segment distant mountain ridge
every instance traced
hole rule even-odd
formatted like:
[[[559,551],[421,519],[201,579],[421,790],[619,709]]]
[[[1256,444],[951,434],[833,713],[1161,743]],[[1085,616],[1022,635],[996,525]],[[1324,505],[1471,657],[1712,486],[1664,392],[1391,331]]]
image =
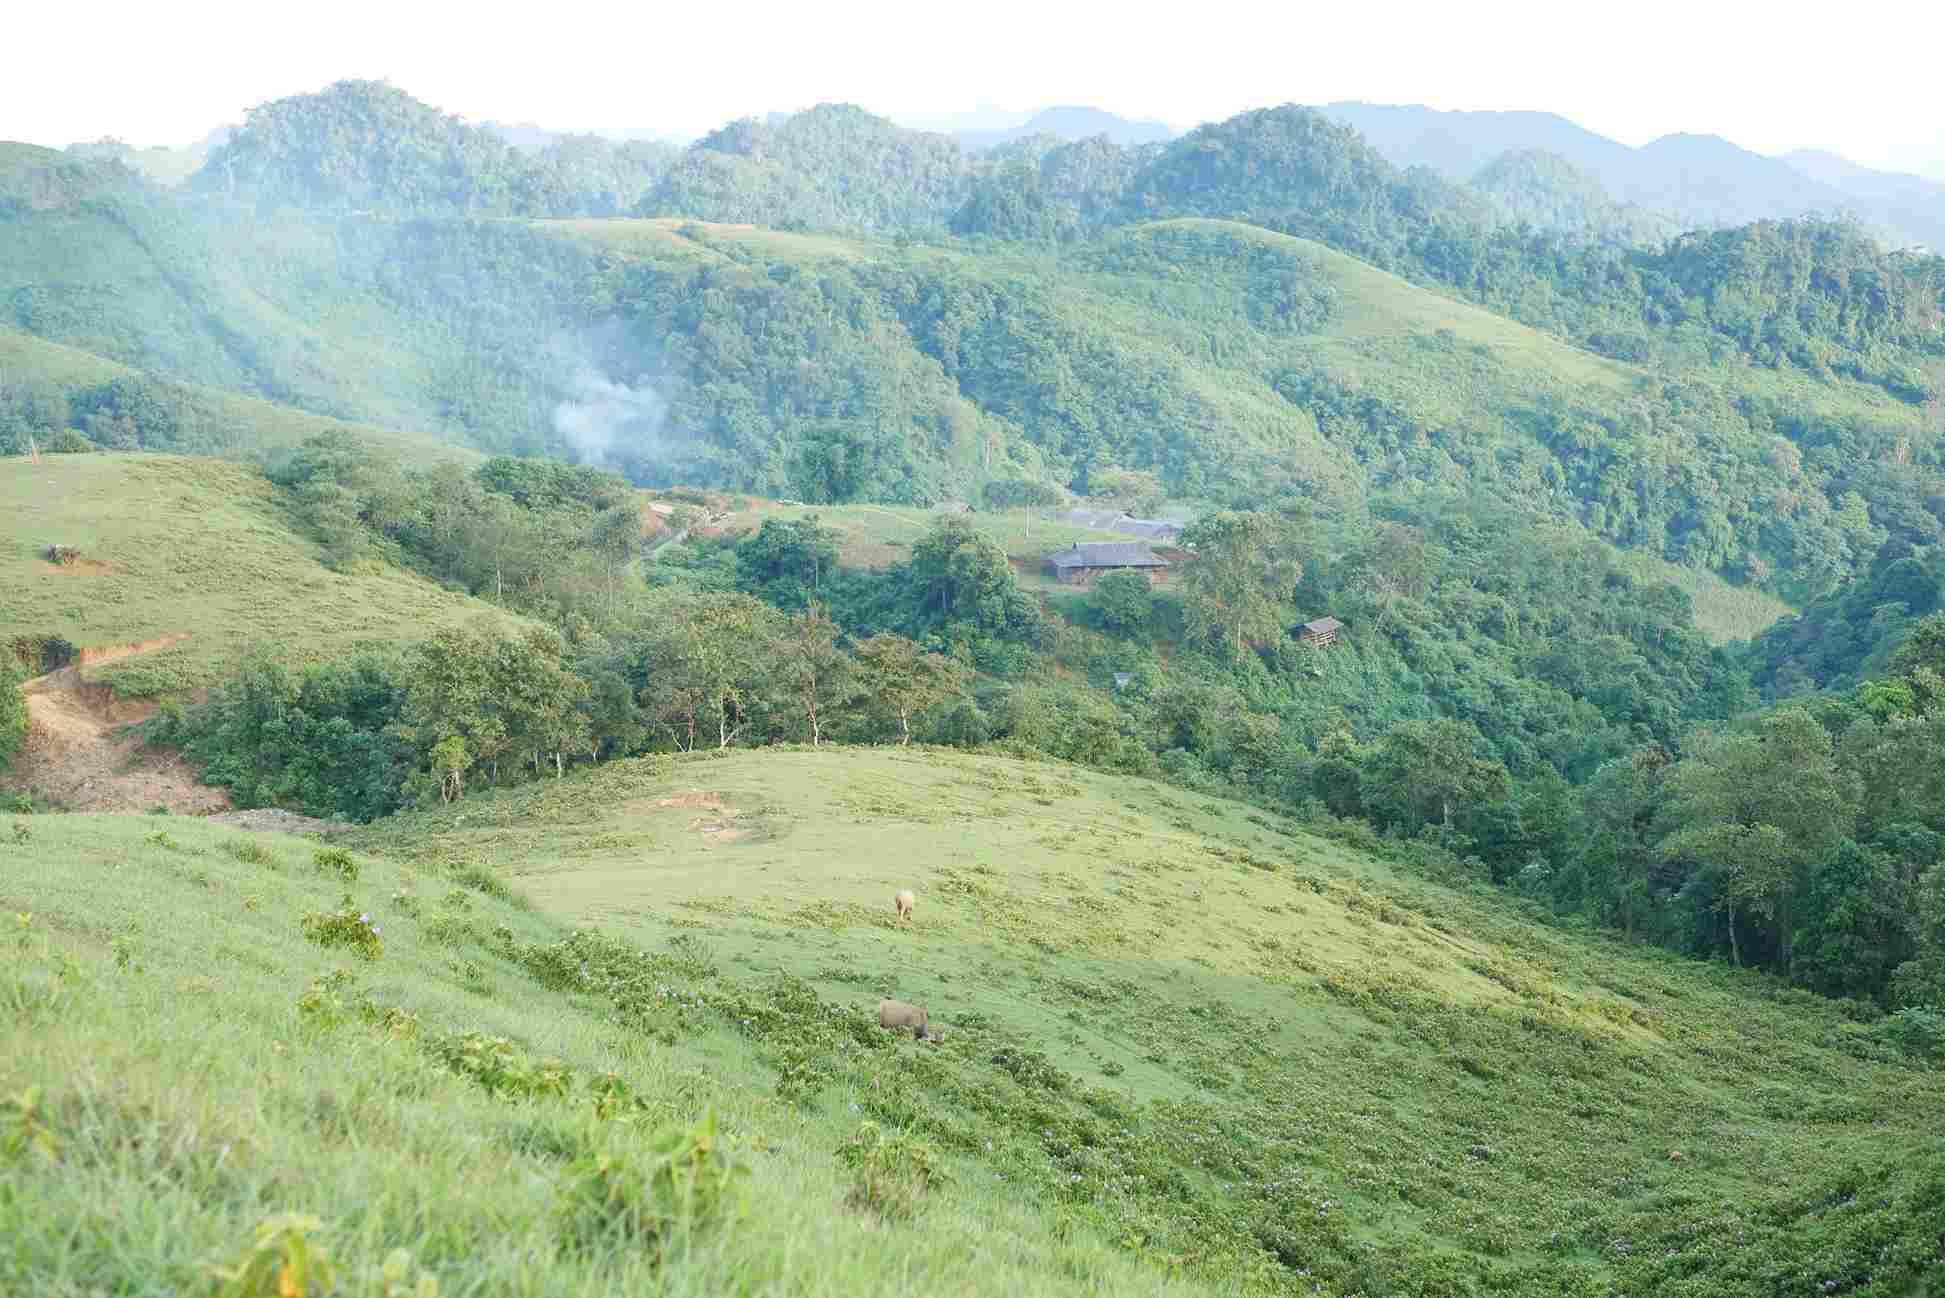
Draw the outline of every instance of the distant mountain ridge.
[[[1097,108],[1082,106],[1055,106],[1042,109],[1020,125],[998,129],[966,129],[953,132],[964,151],[974,153],[1035,135],[1049,135],[1069,142],[1104,135],[1112,142],[1123,147],[1166,142],[1182,132],[1158,120],[1132,120]]]
[[[1587,129],[1558,114],[1534,111],[1441,111],[1421,105],[1385,105],[1342,100],[1320,109],[1327,117],[1355,128],[1395,166],[1426,166],[1453,180],[1469,181],[1504,152],[1540,149],[1596,179],[1613,199],[1674,218],[1683,226],[1729,225],[1795,216],[1853,214],[1895,243],[1945,247],[1945,186],[1919,177],[1875,172],[1832,155],[1802,152],[1778,158],[1754,153],[1716,135],[1684,133],[1667,135],[1636,149]]]

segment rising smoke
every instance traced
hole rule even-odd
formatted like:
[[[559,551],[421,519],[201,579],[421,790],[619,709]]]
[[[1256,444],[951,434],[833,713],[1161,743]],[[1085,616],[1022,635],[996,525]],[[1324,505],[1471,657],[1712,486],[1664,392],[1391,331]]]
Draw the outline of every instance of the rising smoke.
[[[553,428],[581,463],[621,469],[661,459],[668,448],[665,437],[667,405],[649,385],[634,387],[608,379],[586,365],[577,370],[568,384],[568,397],[557,404],[553,414]]]

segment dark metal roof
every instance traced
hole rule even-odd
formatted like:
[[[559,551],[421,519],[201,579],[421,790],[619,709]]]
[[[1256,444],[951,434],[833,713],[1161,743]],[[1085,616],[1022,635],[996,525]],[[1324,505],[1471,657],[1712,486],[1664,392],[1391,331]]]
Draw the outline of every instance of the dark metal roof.
[[[1344,626],[1339,620],[1331,616],[1312,621],[1304,624],[1304,630],[1319,635],[1340,629]]]
[[[1169,566],[1167,562],[1154,554],[1144,545],[1133,543],[1077,543],[1069,549],[1056,552],[1048,560],[1058,569],[1081,568],[1107,568],[1124,567],[1155,568]]]

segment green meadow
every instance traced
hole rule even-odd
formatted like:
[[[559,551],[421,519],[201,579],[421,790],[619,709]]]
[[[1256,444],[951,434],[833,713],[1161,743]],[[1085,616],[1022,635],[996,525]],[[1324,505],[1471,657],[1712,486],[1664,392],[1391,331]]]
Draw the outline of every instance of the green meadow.
[[[1513,901],[1380,862],[1340,830],[1327,837],[1247,807],[1054,764],[926,750],[782,750],[624,762],[358,830],[347,852],[175,818],[24,817],[0,837],[0,1032],[0,1283],[17,1293],[190,1292],[247,1254],[260,1222],[294,1212],[348,1278],[371,1274],[399,1249],[446,1294],[1386,1293],[1921,1294],[1945,1218],[1945,1079],[1838,1006],[1762,978],[1540,924]],[[936,1048],[880,1031],[874,1005],[885,994],[923,1004],[947,1034]],[[889,904],[899,886],[920,898],[909,924]]]

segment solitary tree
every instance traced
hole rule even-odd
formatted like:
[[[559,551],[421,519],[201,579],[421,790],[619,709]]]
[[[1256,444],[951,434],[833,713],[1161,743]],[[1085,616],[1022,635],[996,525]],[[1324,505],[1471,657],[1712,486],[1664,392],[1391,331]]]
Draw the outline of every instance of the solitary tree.
[[[901,746],[909,743],[911,717],[963,690],[969,674],[962,665],[939,654],[925,652],[914,642],[891,633],[882,633],[863,642],[856,650],[863,685],[873,702],[898,720]]]
[[[593,549],[600,555],[605,569],[610,616],[614,614],[617,578],[641,552],[644,521],[644,511],[639,500],[632,497],[596,514],[592,525],[590,538]]]
[[[821,743],[821,729],[831,711],[848,703],[854,694],[854,664],[837,643],[837,628],[821,604],[813,604],[805,611],[790,618],[778,670],[785,689],[803,707],[813,747]]]
[[[1289,615],[1288,600],[1297,572],[1284,521],[1269,513],[1225,511],[1198,520],[1183,531],[1183,544],[1195,554],[1180,580],[1184,614],[1192,636],[1212,645],[1226,645],[1234,654],[1242,655],[1251,640],[1267,641],[1281,634]]]
[[[1811,871],[1828,858],[1851,831],[1856,810],[1833,759],[1833,744],[1825,728],[1802,709],[1789,708],[1767,716],[1754,732],[1717,736],[1699,741],[1669,775],[1663,859],[1692,866],[1712,885],[1717,907],[1727,914],[1733,958],[1741,960],[1734,927],[1738,913],[1753,920],[1773,940],[1779,964],[1787,970],[1791,963],[1800,907],[1809,888]]]

